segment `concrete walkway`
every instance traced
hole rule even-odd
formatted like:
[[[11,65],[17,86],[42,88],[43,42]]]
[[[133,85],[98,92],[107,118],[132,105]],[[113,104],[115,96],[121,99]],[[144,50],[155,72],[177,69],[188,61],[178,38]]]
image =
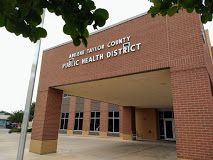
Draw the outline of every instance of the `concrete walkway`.
[[[59,136],[58,152],[54,154],[43,155],[39,155],[29,152],[29,145],[30,135],[28,135],[26,148],[24,160],[113,160],[172,160],[176,160],[176,149],[174,143],[158,142],[153,142],[131,141],[124,141],[119,138],[103,138],[92,136],[85,137],[79,136],[69,136],[61,134]],[[15,160],[17,151],[19,134],[14,133],[8,135],[6,130],[0,129],[0,160]]]

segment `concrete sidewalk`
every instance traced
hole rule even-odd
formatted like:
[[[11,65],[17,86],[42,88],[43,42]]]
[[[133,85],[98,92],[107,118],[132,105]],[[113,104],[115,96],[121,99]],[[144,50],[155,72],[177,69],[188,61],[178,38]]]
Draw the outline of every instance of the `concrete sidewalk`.
[[[110,159],[117,160],[176,160],[176,152],[175,143],[157,142],[128,141],[124,141],[119,138],[103,138],[92,136],[85,137],[81,136],[68,136],[65,134],[60,134],[59,137],[58,148],[58,152],[54,154],[43,155],[39,155],[29,152],[29,145],[30,135],[27,136],[27,141],[25,155],[24,160],[112,160]],[[0,160],[15,160],[18,146],[19,134],[14,133],[12,134],[7,134],[5,130],[0,129]]]

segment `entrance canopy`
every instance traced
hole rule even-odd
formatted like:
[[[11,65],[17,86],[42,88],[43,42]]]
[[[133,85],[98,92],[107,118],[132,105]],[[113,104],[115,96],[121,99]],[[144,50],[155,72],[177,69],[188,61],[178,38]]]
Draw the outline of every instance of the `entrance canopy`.
[[[171,85],[170,80],[170,72],[169,68],[164,70],[161,70],[143,73],[134,74],[130,75],[99,80],[85,82],[67,85],[55,87],[56,88],[64,91],[64,93],[68,93],[72,95],[102,101],[119,105],[124,106],[132,106],[146,108],[160,108],[171,107],[172,105]]]

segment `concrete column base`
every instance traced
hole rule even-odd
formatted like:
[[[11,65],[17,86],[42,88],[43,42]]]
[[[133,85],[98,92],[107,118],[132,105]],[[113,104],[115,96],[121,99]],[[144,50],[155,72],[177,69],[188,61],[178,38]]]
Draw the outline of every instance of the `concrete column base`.
[[[99,132],[99,136],[102,137],[107,137],[107,132]]]
[[[57,149],[57,140],[35,140],[31,139],[30,146],[30,147],[29,151],[34,153],[41,154],[56,153]]]
[[[73,134],[73,130],[67,130],[67,134],[68,136],[72,136]]]
[[[131,134],[126,134],[120,133],[120,137],[124,140],[133,140],[133,135]]]
[[[82,135],[84,136],[88,136],[89,135],[89,131],[82,131]]]

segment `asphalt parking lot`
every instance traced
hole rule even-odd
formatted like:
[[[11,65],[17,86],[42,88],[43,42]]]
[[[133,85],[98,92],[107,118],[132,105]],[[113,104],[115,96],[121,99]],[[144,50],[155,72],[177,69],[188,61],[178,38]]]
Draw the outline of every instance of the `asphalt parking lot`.
[[[176,152],[175,143],[161,142],[134,141],[125,141],[118,138],[102,138],[95,136],[89,136],[85,137],[81,136],[68,136],[65,134],[60,134],[59,137],[58,148],[58,152],[53,154],[43,155],[39,155],[29,152],[29,148],[30,134],[28,134],[24,160],[112,160],[110,159],[117,160],[176,160]],[[19,137],[20,135],[16,133],[10,134],[7,133],[7,130],[3,129],[0,129],[0,160],[15,160],[18,146]]]

